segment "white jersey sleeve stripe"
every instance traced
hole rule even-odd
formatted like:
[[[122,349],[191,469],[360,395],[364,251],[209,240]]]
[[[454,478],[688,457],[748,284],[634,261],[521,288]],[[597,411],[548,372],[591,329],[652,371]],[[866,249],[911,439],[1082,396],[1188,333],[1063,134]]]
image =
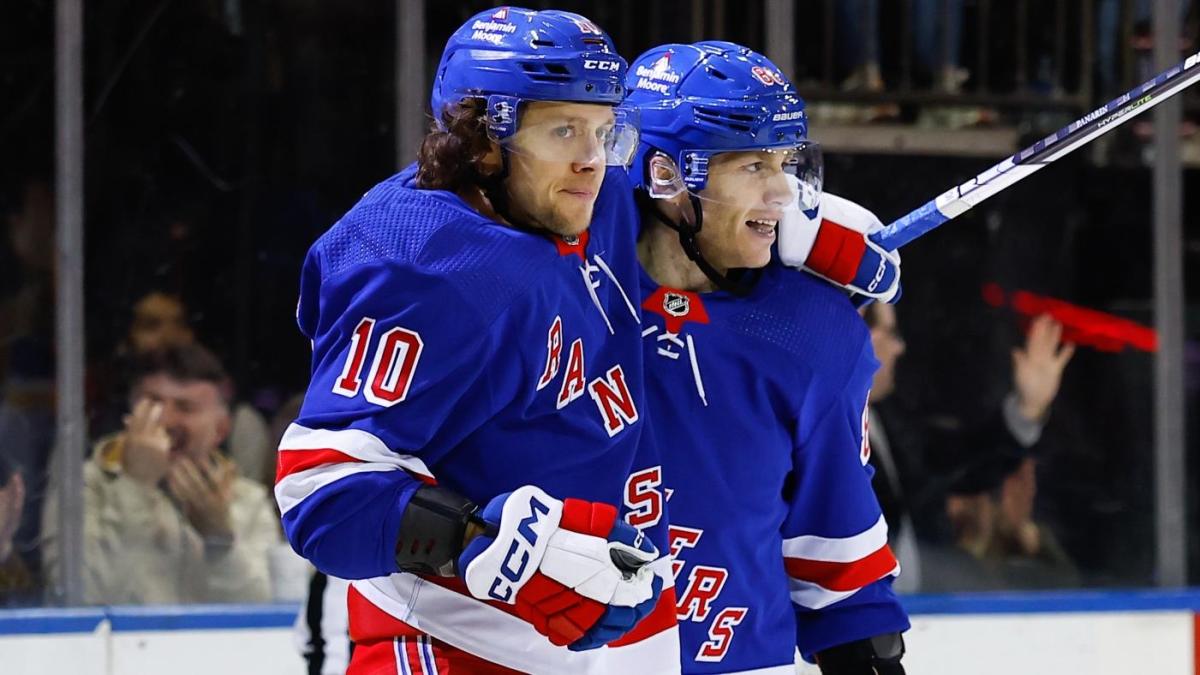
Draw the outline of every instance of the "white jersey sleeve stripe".
[[[324,465],[288,475],[275,484],[274,494],[282,515],[286,514],[313,493],[330,484],[348,476],[360,473],[400,470],[398,466],[390,464],[368,463],[334,464]]]
[[[859,534],[844,538],[829,538],[812,535],[806,535],[783,540],[782,549],[784,557],[818,561],[847,563],[856,561],[866,557],[886,545],[888,529],[885,518],[881,515],[874,525]]]
[[[788,581],[790,598],[796,604],[811,610],[819,610],[854,595],[859,589],[843,591],[833,591],[811,582],[789,577]],[[897,576],[901,570],[897,564],[887,576]]]
[[[381,439],[373,434],[359,429],[330,430],[309,428],[293,423],[288,427],[279,444],[280,452],[312,450],[334,450],[364,462],[379,462],[392,464],[416,474],[432,478],[432,473],[421,459],[416,457],[394,451]]]

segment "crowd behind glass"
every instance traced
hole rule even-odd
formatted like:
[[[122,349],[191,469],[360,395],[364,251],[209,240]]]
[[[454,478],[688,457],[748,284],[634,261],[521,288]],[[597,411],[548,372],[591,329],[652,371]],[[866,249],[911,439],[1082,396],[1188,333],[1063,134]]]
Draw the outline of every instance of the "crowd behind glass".
[[[20,3],[4,24],[3,111],[0,122],[0,389],[0,606],[53,605],[58,581],[57,495],[50,466],[59,459],[84,462],[84,593],[92,605],[299,600],[308,571],[283,540],[272,492],[276,442],[297,411],[308,370],[307,349],[291,319],[302,252],[364,190],[393,171],[390,2],[295,8],[282,17],[240,3],[196,3],[151,19],[126,7],[90,8],[86,28],[87,244],[87,448],[59,448],[55,432],[52,3]],[[1052,254],[1021,258],[1023,205],[1001,199],[991,214],[964,222],[933,245],[905,252],[905,298],[896,306],[872,306],[864,315],[880,365],[872,391],[869,428],[876,487],[904,571],[896,587],[907,593],[1150,584],[1150,356],[1080,344],[1051,316],[988,306],[979,296],[980,281],[1032,287],[1148,322],[1149,281],[1077,283],[1085,255],[1118,256],[1054,238]],[[912,2],[918,84],[946,95],[970,94],[978,82],[961,34],[979,8],[977,2]],[[905,158],[842,157],[829,152],[829,182],[885,215],[898,215],[979,166],[969,160],[914,175],[904,190],[890,179]],[[1148,31],[1149,2],[1096,1],[1095,97],[1116,94],[1124,73],[1145,71],[1155,36]],[[890,41],[880,42],[878,2],[838,2],[836,20],[838,90],[878,93],[889,90]],[[1142,185],[1121,205],[1065,201],[1062,228],[1083,227],[1094,213],[1144,224],[1150,216]],[[914,122],[923,109],[867,104],[855,108],[854,124]],[[1005,124],[1022,114],[974,104],[955,107],[975,124]],[[430,51],[440,35],[477,8],[430,10]],[[647,45],[620,40],[625,53],[687,35],[646,36]],[[738,39],[756,45],[762,27],[738,25]],[[1148,130],[1134,124],[1122,142],[1143,144]],[[1115,185],[1144,182],[1144,169],[1129,181],[1090,168]],[[1116,403],[1101,408],[1095,388],[1111,387]],[[1027,60],[1036,89],[1040,55]],[[1185,26],[1192,3],[1179,3]],[[587,13],[587,3],[561,3]]]

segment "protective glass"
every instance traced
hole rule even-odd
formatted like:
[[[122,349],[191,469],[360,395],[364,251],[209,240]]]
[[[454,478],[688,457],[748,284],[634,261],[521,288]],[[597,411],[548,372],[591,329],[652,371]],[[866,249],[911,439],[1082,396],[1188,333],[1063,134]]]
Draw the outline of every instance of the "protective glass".
[[[781,175],[791,177],[790,184],[802,210],[817,209],[823,187],[823,159],[819,144],[807,141],[795,146],[748,151],[737,151],[743,156],[730,165],[724,165],[716,171],[723,173],[727,171],[740,172],[746,184],[776,180]],[[688,188],[689,184],[711,185],[719,158],[727,157],[730,153],[701,153],[684,152],[690,174],[686,180],[673,160],[661,153],[650,157],[648,169],[648,191],[653,198],[670,199],[688,191],[704,202],[717,202],[728,201],[717,197],[714,190]]]
[[[618,109],[613,110],[613,117],[600,120],[593,118],[561,116],[539,121],[533,124],[519,123],[515,132],[498,141],[509,153],[527,156],[543,162],[561,162],[573,164],[601,164],[609,166],[629,166],[638,145],[637,111]]]

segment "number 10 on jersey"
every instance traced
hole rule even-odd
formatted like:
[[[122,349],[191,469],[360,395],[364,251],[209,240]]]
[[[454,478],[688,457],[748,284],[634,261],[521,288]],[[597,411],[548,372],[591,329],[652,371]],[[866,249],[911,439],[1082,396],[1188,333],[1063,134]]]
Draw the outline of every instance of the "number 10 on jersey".
[[[351,337],[350,349],[342,372],[333,387],[333,393],[352,398],[362,390],[365,398],[370,402],[380,406],[389,407],[405,399],[409,391],[413,375],[423,350],[423,341],[418,333],[401,327],[395,327],[383,333],[378,340],[366,380],[368,384],[364,391],[362,374],[377,322],[374,318],[364,317],[357,325]]]

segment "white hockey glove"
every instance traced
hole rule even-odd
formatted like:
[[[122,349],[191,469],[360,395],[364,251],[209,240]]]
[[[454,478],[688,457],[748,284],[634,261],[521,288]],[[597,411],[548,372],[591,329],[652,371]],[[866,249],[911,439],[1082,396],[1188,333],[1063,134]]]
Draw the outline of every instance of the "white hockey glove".
[[[495,529],[472,540],[461,555],[458,564],[471,594],[477,598],[515,605],[515,612],[555,644],[577,651],[598,648],[624,635],[652,610],[662,590],[662,580],[648,564],[660,557],[656,547],[637,530],[620,520],[613,505],[576,499],[556,500],[540,489],[529,485],[493,498],[478,516]]]
[[[815,217],[809,218],[795,199],[785,211],[779,225],[779,253],[784,264],[805,269],[853,293],[882,302],[894,302],[899,299],[901,270],[899,252],[885,250],[869,239],[870,234],[883,228],[883,224],[872,212],[850,200],[825,192],[822,196]]]

